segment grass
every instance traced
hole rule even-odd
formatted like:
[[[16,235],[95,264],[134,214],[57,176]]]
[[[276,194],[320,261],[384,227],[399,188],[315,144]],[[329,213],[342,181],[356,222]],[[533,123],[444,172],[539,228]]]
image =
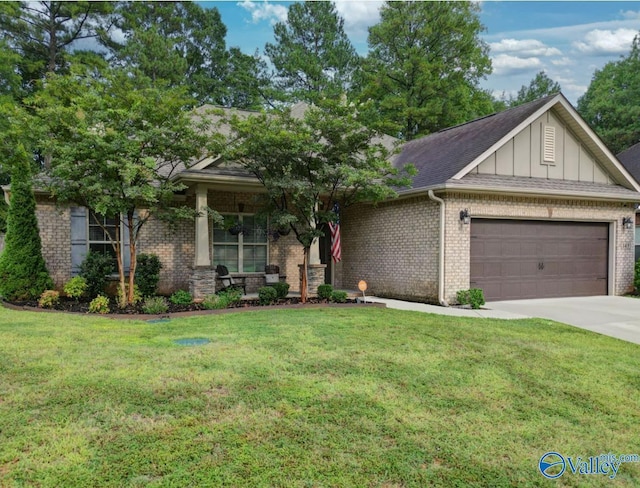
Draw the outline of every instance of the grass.
[[[234,486],[269,487],[550,486],[537,469],[539,457],[551,449],[569,456],[594,456],[603,453],[638,453],[638,426],[640,422],[640,379],[637,366],[638,346],[545,320],[506,321],[447,317],[373,308],[275,310],[184,318],[156,324],[81,316],[10,311],[0,308],[0,486]],[[566,472],[553,486],[639,486],[640,463],[622,464],[614,482],[604,476],[582,476]],[[172,341],[182,338],[206,338],[211,343],[196,347],[179,346]]]

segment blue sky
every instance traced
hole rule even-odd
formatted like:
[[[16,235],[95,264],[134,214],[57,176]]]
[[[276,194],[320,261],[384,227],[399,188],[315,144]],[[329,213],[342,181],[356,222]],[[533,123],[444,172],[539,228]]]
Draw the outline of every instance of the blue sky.
[[[563,92],[574,105],[587,88],[595,70],[629,52],[634,35],[640,31],[640,1],[617,2],[613,1],[599,2],[572,1],[566,2],[480,1],[480,19],[487,29],[481,36],[489,45],[494,71],[481,85],[496,94],[515,94],[522,85],[528,85],[537,72],[543,70],[562,86]],[[244,52],[252,54],[257,50],[263,55],[265,42],[273,41],[273,23],[286,20],[287,7],[293,2],[236,0],[235,1],[199,2],[204,6],[214,6],[219,9],[228,31],[227,46],[239,46]],[[345,28],[352,42],[361,55],[367,52],[367,27],[378,23],[381,1],[337,0],[336,7],[345,20]]]

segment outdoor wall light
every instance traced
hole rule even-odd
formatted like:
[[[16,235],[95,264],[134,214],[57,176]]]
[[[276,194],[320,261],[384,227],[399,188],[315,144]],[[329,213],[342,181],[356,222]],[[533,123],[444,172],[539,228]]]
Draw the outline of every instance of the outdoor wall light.
[[[465,209],[460,211],[460,221],[464,224],[466,225],[470,223],[470,217],[468,209]]]
[[[628,217],[624,217],[622,221],[623,227],[626,229],[630,229],[633,227],[633,223],[632,218]]]

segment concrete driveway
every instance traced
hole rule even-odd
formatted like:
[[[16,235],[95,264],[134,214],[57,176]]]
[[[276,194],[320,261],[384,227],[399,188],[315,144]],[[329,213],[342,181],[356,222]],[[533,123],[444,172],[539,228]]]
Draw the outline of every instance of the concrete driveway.
[[[579,327],[588,330],[634,343],[640,344],[640,299],[615,296],[588,297],[541,299],[493,302],[487,302],[485,308],[497,311],[505,312],[549,319]]]

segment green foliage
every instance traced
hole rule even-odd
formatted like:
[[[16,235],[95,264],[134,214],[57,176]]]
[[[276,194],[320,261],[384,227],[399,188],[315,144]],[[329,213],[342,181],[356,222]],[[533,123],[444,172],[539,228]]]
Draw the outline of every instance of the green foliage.
[[[528,87],[523,85],[518,92],[517,97],[509,99],[509,106],[513,107],[539,99],[552,94],[558,93],[562,90],[560,84],[550,79],[544,71],[540,71],[530,83]]]
[[[39,307],[44,308],[49,308],[51,309],[56,307],[59,303],[60,299],[60,295],[58,291],[54,290],[45,290],[41,295],[38,302]]]
[[[278,297],[278,293],[276,289],[270,286],[265,286],[258,289],[259,305],[271,305],[277,301]]]
[[[142,310],[147,314],[158,314],[167,313],[169,306],[165,297],[158,296],[154,296],[145,298],[142,306]]]
[[[87,294],[90,298],[95,297],[103,293],[107,282],[107,278],[114,272],[114,267],[112,257],[98,252],[90,251],[86,256],[80,268],[80,276],[86,280],[87,286]]]
[[[135,305],[143,300],[144,295],[141,292],[137,284],[134,287],[132,298],[133,299],[129,301],[125,298],[129,296],[129,286],[127,283],[125,286],[125,297],[122,296],[122,288],[118,286],[116,295],[118,306],[122,308],[126,307],[127,304]]]
[[[68,281],[64,286],[63,290],[66,295],[77,300],[86,294],[88,289],[88,284],[85,278],[81,276],[75,276]]]
[[[170,302],[177,305],[187,305],[193,303],[193,297],[189,291],[183,290],[178,290],[172,294],[169,299]]]
[[[260,181],[265,186],[268,210],[278,215],[278,225],[287,224],[294,232],[298,241],[307,251],[315,239],[322,236],[321,225],[335,217],[331,210],[335,201],[344,208],[364,200],[376,202],[397,196],[395,188],[411,185],[409,176],[415,172],[408,166],[404,174],[390,163],[391,152],[377,138],[380,134],[364,125],[359,119],[359,112],[354,106],[342,104],[333,100],[327,100],[315,107],[309,107],[301,118],[292,116],[288,110],[254,116],[243,119],[233,116],[223,121],[230,125],[228,137],[218,133],[213,136],[211,150],[226,160],[237,162]],[[302,288],[302,300],[306,300],[306,289]]]
[[[325,300],[329,300],[333,291],[333,286],[330,284],[322,284],[318,286],[317,290],[317,294],[319,298]]]
[[[288,283],[284,282],[277,282],[272,285],[272,287],[276,290],[277,294],[277,298],[281,299],[285,298],[288,294],[290,286]]]
[[[237,288],[229,288],[219,292],[218,295],[227,301],[228,305],[234,305],[240,302],[242,298],[242,293],[241,289]]]
[[[103,295],[99,295],[90,302],[88,310],[89,310],[89,313],[108,314],[110,311],[109,305],[110,303],[109,298]]]
[[[617,61],[607,63],[602,69],[596,70],[588,89],[583,96],[578,99],[578,112],[598,135],[612,152],[616,154],[640,142],[640,35],[635,35],[629,55]]]
[[[53,288],[53,283],[50,277],[42,254],[41,243],[35,211],[36,203],[32,188],[28,157],[23,145],[19,145],[15,150],[12,168],[11,202],[7,219],[7,233],[5,237],[5,247],[0,257],[0,295],[9,300],[28,300],[37,299],[45,290]]]
[[[492,112],[493,105],[489,96],[479,88],[479,81],[492,71],[488,45],[479,37],[484,28],[479,19],[479,6],[472,2],[387,2],[380,8],[380,23],[369,28],[369,53],[364,63],[360,100],[374,100],[376,116],[385,126],[386,133],[409,140]]]
[[[640,294],[640,259],[639,259],[635,262],[634,269],[634,287],[636,291],[636,293]]]
[[[275,44],[266,43],[265,52],[275,67],[278,88],[295,101],[303,100],[312,103],[327,97],[339,97],[346,92],[350,85],[353,72],[359,64],[359,58],[344,30],[344,20],[338,15],[335,4],[331,2],[304,2],[291,4],[288,10],[287,21],[276,23],[274,27]]]
[[[457,301],[460,305],[470,305],[472,309],[478,309],[485,304],[484,294],[482,289],[477,288],[473,288],[468,290],[460,290],[456,293],[456,297]]]
[[[204,133],[209,121],[190,112],[193,101],[181,88],[166,88],[141,75],[133,77],[128,69],[106,69],[91,73],[79,66],[72,66],[72,74],[67,76],[49,75],[45,86],[33,99],[32,106],[47,137],[42,142],[42,152],[52,155],[48,190],[55,194],[58,203],[84,206],[101,215],[121,215],[130,239],[129,253],[134,257],[141,230],[151,217],[175,221],[177,215],[195,217],[196,209],[186,204],[176,207],[173,195],[185,186],[171,178],[179,167],[186,166],[204,156],[208,136]],[[116,252],[122,288],[126,275],[122,255],[124,249],[117,247]],[[135,282],[135,267],[132,259],[133,272],[129,274],[130,286]]]
[[[331,293],[330,297],[330,301],[336,303],[344,303],[347,301],[347,297],[348,295],[346,291],[339,290],[335,290]]]
[[[203,307],[207,309],[223,309],[236,304],[240,302],[242,298],[242,291],[236,288],[228,288],[218,293],[207,296],[202,303]]]
[[[106,22],[106,17],[112,10],[112,2],[76,2],[42,1],[36,8],[28,2],[0,2],[0,30],[17,57],[11,65],[15,74],[23,80],[23,89],[28,92],[33,91],[39,81],[48,73],[65,71],[71,56],[72,46],[76,47],[75,40],[95,37],[102,24]]]
[[[156,294],[160,276],[160,271],[162,268],[162,264],[158,256],[154,254],[138,254],[137,259],[136,276],[135,281],[140,290],[140,293],[144,296],[152,296]]]
[[[226,308],[229,304],[228,298],[223,295],[212,294],[205,297],[201,305],[206,309],[210,310],[215,309],[222,309]]]

